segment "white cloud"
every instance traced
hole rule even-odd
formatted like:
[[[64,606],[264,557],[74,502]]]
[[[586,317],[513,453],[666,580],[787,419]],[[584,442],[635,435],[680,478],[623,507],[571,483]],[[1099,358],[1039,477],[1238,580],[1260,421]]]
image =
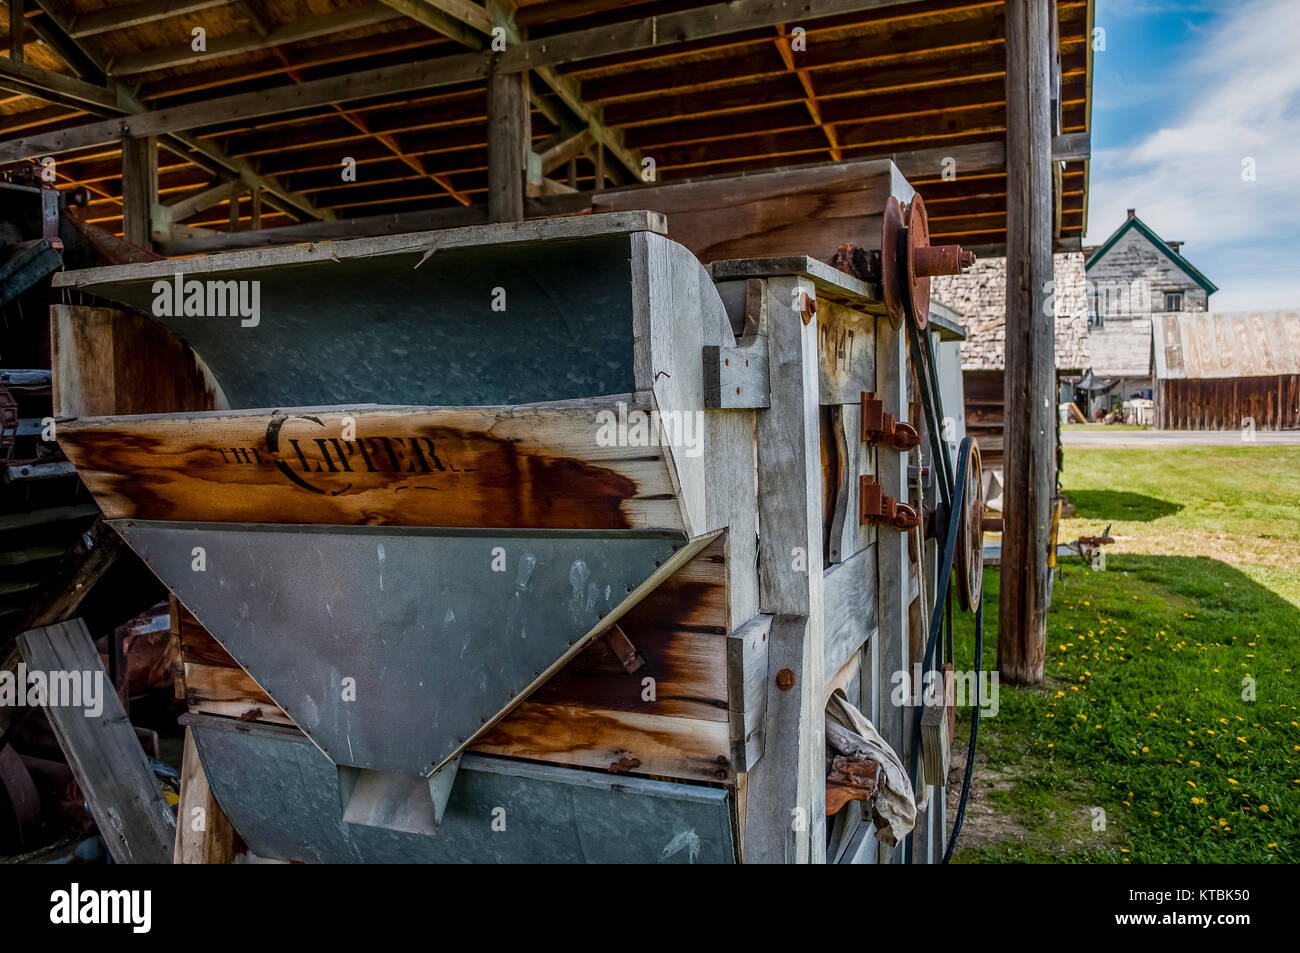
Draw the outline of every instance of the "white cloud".
[[[1164,238],[1187,241],[1186,254],[1223,291],[1211,301],[1217,310],[1232,300],[1240,307],[1255,307],[1246,274],[1221,269],[1215,258],[1222,253],[1224,266],[1243,261],[1227,247],[1234,244],[1284,242],[1293,247],[1300,238],[1300,59],[1294,52],[1295,37],[1300,35],[1300,4],[1292,0],[1253,0],[1234,9],[1217,30],[1207,31],[1178,68],[1166,74],[1165,81],[1176,85],[1186,106],[1163,128],[1153,129],[1131,148],[1095,152],[1091,172],[1088,243],[1097,244],[1124,221],[1125,209],[1131,207]],[[1300,270],[1291,265],[1289,274],[1273,274],[1266,294],[1262,285],[1256,298],[1276,300],[1290,283],[1292,305],[1300,305]],[[1256,181],[1242,181],[1242,161],[1249,156],[1255,162]]]

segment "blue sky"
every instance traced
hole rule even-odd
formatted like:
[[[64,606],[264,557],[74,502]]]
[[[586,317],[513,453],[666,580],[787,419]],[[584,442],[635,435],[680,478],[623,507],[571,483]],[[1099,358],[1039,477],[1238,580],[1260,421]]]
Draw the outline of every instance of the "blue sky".
[[[1091,175],[1087,244],[1099,244],[1121,223],[1130,207],[1164,239],[1184,241],[1183,255],[1221,289],[1209,299],[1212,311],[1300,307],[1300,50],[1300,0],[1096,0],[1095,24],[1105,30],[1105,50],[1094,53]],[[1255,181],[1243,181],[1243,161],[1254,161]]]

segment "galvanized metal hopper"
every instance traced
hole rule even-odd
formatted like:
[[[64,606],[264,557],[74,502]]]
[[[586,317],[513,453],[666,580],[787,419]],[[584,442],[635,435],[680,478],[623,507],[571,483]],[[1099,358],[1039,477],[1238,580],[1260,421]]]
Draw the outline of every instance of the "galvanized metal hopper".
[[[663,231],[658,217],[639,212],[544,226],[492,227],[72,272],[59,282],[154,317],[193,347],[218,396],[208,411],[65,420],[59,436],[113,525],[187,607],[330,760],[341,767],[427,777],[454,757],[708,541],[689,532],[669,449],[601,440],[601,420],[653,404],[638,388],[634,290],[628,262],[637,231]],[[56,328],[83,320],[76,308],[56,309]],[[73,349],[77,336],[55,335]]]

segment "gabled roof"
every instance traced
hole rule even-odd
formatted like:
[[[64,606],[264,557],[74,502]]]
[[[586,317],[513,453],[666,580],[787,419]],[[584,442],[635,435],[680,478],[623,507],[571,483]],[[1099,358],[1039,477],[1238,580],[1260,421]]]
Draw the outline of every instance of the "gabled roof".
[[[1217,286],[1212,283],[1180,254],[1174,250],[1135,214],[1126,220],[1108,239],[1089,256],[1085,265],[1085,270],[1091,268],[1095,262],[1099,261],[1129,229],[1136,228],[1153,245],[1162,252],[1176,265],[1209,294],[1218,290]]]

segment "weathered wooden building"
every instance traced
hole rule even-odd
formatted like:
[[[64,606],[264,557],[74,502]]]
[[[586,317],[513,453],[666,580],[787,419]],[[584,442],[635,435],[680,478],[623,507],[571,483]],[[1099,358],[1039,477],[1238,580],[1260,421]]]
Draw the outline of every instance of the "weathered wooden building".
[[[959,599],[979,610],[979,456],[944,444],[935,360],[951,330],[928,307],[929,281],[966,261],[955,245],[1006,258],[1006,400],[1025,411],[1007,422],[1001,641],[1004,678],[1042,679],[1054,401],[1053,330],[1040,321],[1053,251],[1077,251],[1085,224],[1093,14],[1091,0],[818,0],[477,2],[462,0],[15,3],[0,75],[0,163],[24,163],[40,201],[65,193],[63,215],[123,236],[135,250],[112,266],[67,270],[42,286],[41,334],[61,443],[111,526],[166,587],[186,739],[180,801],[214,818],[205,831],[179,830],[177,859],[227,862],[243,850],[275,860],[939,861],[948,845],[942,756],[951,730],[889,700],[896,675],[943,663],[941,541],[957,537]],[[168,851],[153,789],[113,822],[113,791],[149,776],[125,716],[104,720],[98,758],[76,765],[100,828],[138,824],[109,845],[119,861]],[[76,597],[18,640],[28,659],[96,658]],[[897,802],[929,802],[904,844],[877,837],[869,803],[888,781]],[[634,419],[701,422],[702,445],[630,438]],[[881,747],[834,747],[855,722],[847,701],[879,728]],[[523,820],[495,841],[481,833],[503,802]]]
[[[1207,311],[1215,286],[1181,254],[1182,242],[1163,240],[1129,208],[1125,221],[1100,246],[1086,251],[1088,330],[1087,335],[1093,376],[1109,385],[1094,391],[1094,401],[1107,406],[1133,397],[1154,398],[1155,376],[1152,361],[1153,321],[1158,314]]]
[[[1279,430],[1300,427],[1300,316],[1296,311],[1214,313],[1200,312],[1153,315],[1153,363],[1156,381],[1155,398],[1156,426],[1167,429]]]

